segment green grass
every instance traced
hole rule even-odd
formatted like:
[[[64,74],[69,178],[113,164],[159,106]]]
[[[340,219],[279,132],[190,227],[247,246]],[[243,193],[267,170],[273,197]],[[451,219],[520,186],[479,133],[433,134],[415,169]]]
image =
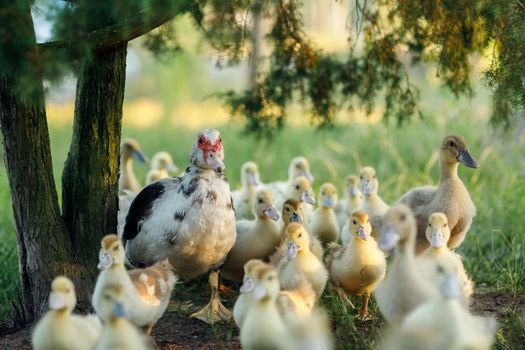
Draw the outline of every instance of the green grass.
[[[484,292],[503,292],[523,295],[525,282],[523,215],[525,207],[525,140],[523,132],[506,137],[504,142],[481,120],[472,128],[472,119],[456,118],[417,121],[399,128],[382,124],[368,125],[344,125],[329,131],[318,131],[309,127],[288,128],[277,134],[274,142],[256,141],[253,137],[242,134],[240,128],[231,124],[220,127],[226,154],[226,172],[234,189],[239,185],[239,169],[245,160],[254,160],[259,164],[262,181],[286,178],[288,162],[296,155],[304,155],[309,159],[315,178],[315,190],[325,181],[333,182],[339,189],[346,174],[356,173],[360,166],[370,165],[376,168],[380,182],[380,193],[387,202],[393,202],[411,187],[426,184],[435,184],[438,180],[438,165],[434,154],[443,137],[451,133],[461,134],[466,138],[472,154],[481,164],[481,168],[477,170],[460,167],[460,175],[470,192],[477,209],[477,214],[466,240],[459,250],[464,257],[464,263],[476,285],[476,290]],[[13,300],[19,292],[15,241],[6,175],[3,166],[0,170],[0,200],[4,209],[0,214],[0,317],[5,318]],[[157,150],[166,150],[172,153],[175,162],[182,170],[186,167],[188,154],[196,132],[169,127],[158,127],[144,130],[125,129],[123,135],[139,139],[145,153],[151,157]],[[377,345],[378,331],[377,323],[363,324],[356,319],[354,311],[346,309],[332,293],[328,293],[321,302],[329,311],[337,327],[336,334],[339,346],[352,345],[357,348],[368,348]],[[499,334],[497,348],[510,349],[517,345],[523,336],[523,321],[514,310],[502,323],[503,329]],[[52,146],[55,178],[59,179],[67,152],[71,128],[51,128]],[[135,171],[142,180],[147,172],[146,165],[136,164]],[[378,313],[372,300],[370,307]]]

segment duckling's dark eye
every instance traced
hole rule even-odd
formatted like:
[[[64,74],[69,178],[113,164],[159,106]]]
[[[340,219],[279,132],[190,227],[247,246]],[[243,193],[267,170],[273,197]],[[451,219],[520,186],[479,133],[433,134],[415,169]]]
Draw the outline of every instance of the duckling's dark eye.
[[[301,238],[302,237],[302,233],[298,235],[298,238]]]
[[[222,138],[219,138],[219,142],[223,143],[222,142]]]
[[[290,211],[290,208],[289,209],[288,207],[284,209],[288,212]]]
[[[203,143],[203,139],[201,138],[199,138],[198,143],[201,144]]]
[[[447,224],[445,222],[444,227],[447,227]]]
[[[271,281],[275,278],[273,276],[269,276],[267,279],[269,281]]]
[[[354,219],[353,222],[354,225],[357,224],[357,223]]]
[[[119,248],[118,244],[117,247],[116,245],[113,249],[113,251],[117,251]]]
[[[295,187],[297,191],[298,189],[299,191],[300,187],[298,185]]]
[[[451,147],[455,147],[455,145],[454,141],[449,141],[449,146]]]
[[[401,214],[400,216],[400,220],[403,221],[405,221],[406,217],[406,215],[405,214]]]
[[[106,300],[110,300],[111,299],[109,295],[105,294],[107,295],[104,295],[104,299]]]
[[[373,175],[374,180],[376,177],[376,175]]]
[[[65,291],[67,293],[69,293],[71,291],[70,288],[66,288]]]
[[[428,227],[431,227],[431,225],[432,224],[428,223]]]
[[[444,271],[443,267],[440,265],[437,266],[437,270],[439,273],[443,273]]]
[[[258,199],[258,203],[260,204],[264,202],[263,201],[262,199]]]
[[[320,194],[324,196],[326,194],[323,192]]]
[[[363,178],[363,176],[360,176],[361,181]]]

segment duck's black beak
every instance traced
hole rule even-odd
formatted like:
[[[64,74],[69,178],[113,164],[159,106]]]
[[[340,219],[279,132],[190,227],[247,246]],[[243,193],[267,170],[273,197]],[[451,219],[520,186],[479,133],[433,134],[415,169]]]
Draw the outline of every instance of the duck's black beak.
[[[457,159],[466,166],[472,168],[478,168],[480,167],[479,163],[475,160],[473,158],[469,152],[468,149],[462,149],[464,150],[460,150],[460,153]]]

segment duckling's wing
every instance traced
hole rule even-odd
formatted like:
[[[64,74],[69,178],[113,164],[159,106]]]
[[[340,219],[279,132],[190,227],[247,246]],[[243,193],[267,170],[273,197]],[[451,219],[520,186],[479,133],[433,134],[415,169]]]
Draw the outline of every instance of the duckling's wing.
[[[432,201],[435,196],[438,187],[432,186],[424,186],[422,187],[414,188],[409,191],[401,197],[398,201],[398,203],[402,203],[408,206],[416,212],[415,208],[422,206],[428,205]]]

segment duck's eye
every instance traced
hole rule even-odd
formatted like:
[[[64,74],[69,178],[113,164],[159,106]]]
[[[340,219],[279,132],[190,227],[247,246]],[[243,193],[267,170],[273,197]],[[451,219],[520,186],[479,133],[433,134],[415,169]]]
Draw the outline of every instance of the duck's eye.
[[[223,143],[222,142],[222,138],[219,137],[219,142]]]
[[[111,299],[109,295],[105,294],[107,295],[104,295],[104,299],[109,301]]]
[[[360,179],[363,180],[363,176],[360,176]]]
[[[400,216],[400,220],[403,221],[407,220],[406,219],[406,215],[405,214],[401,214]]]
[[[301,188],[297,185],[296,187],[295,185],[295,189],[298,190]]]
[[[203,143],[203,139],[201,138],[199,138],[198,143],[201,144]]]
[[[444,227],[447,227],[447,224],[445,222]]]
[[[376,175],[373,175],[374,180],[376,177]]]
[[[439,273],[443,273],[444,271],[443,267],[440,265],[437,266],[437,270]]]
[[[320,194],[324,196],[326,194],[323,192]]]
[[[273,281],[274,277],[272,276],[270,276],[266,279],[269,281]]]
[[[70,293],[71,289],[70,291],[70,288],[66,288],[65,291],[66,293]]]
[[[118,244],[117,246],[114,246],[113,251],[117,251],[119,248]]]
[[[449,141],[449,146],[451,147],[455,147],[455,142],[453,141]]]
[[[302,237],[302,233],[301,232],[298,236],[298,238],[301,238]]]
[[[357,224],[356,220],[353,220],[353,223],[354,225]]]
[[[288,207],[284,209],[288,212],[290,211],[290,208],[289,209]]]
[[[431,227],[431,225],[432,224],[428,223],[428,227]]]
[[[262,199],[258,199],[258,203],[260,204],[264,202],[263,201]]]
[[[296,164],[295,167],[296,169],[300,169],[301,167],[301,165],[300,164]]]

